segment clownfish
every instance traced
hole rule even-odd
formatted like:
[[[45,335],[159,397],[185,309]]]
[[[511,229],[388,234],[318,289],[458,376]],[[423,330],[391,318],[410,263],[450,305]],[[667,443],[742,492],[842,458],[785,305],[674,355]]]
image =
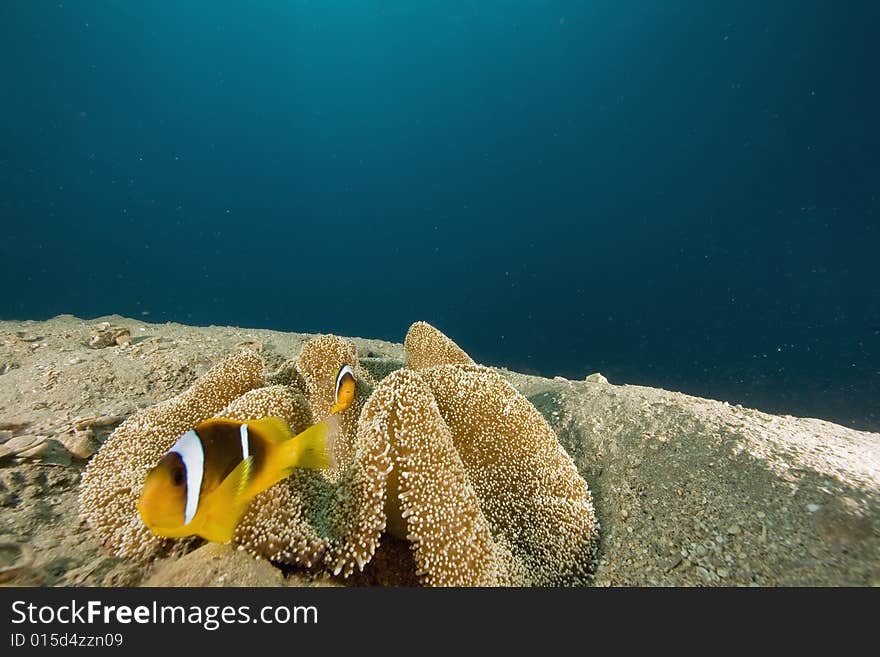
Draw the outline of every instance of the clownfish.
[[[210,419],[183,434],[148,474],[137,507],[143,523],[158,536],[174,538],[197,535],[214,542],[226,542],[231,539],[235,528],[248,505],[255,496],[291,474],[295,468],[327,468],[330,464],[327,423],[321,421],[294,437],[285,422],[279,418],[268,417],[243,423],[227,419]]]
[[[335,392],[335,403],[330,410],[331,415],[347,410],[355,398],[356,384],[353,372],[350,366],[344,365],[339,370],[336,377]]]

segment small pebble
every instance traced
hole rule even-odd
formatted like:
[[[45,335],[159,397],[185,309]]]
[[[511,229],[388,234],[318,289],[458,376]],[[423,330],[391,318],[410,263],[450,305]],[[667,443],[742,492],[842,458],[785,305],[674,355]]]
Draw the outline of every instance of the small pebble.
[[[84,431],[96,427],[109,427],[120,423],[123,419],[120,415],[104,415],[97,417],[80,418],[73,421],[72,425],[75,431]]]
[[[76,458],[84,460],[89,458],[97,451],[101,444],[91,429],[70,434],[65,434],[60,437],[61,442],[68,451]]]
[[[677,567],[682,563],[682,557],[679,555],[674,555],[666,561],[664,568],[666,572],[671,571]]]
[[[63,444],[54,439],[44,439],[35,446],[18,453],[19,457],[38,461],[43,463],[59,465],[70,465],[71,461],[70,454]]]
[[[11,454],[18,454],[22,452],[33,448],[46,439],[40,436],[25,434],[10,439],[4,443],[4,447],[9,450]]]
[[[0,583],[10,583],[25,572],[29,570],[34,560],[34,555],[33,551],[27,544],[6,540],[0,542]]]
[[[239,342],[235,345],[236,349],[243,350],[249,350],[254,351],[259,353],[263,351],[263,343],[258,340],[248,340]]]
[[[817,504],[812,504],[812,503],[807,505],[807,509],[810,513],[814,513],[818,512],[821,508],[821,506]]]
[[[108,323],[104,322],[95,327],[89,338],[87,343],[90,348],[100,349],[116,345],[121,346],[126,345],[130,343],[130,333],[129,329],[122,327],[111,327]]]
[[[112,336],[105,332],[100,332],[89,337],[88,346],[97,349],[111,346],[114,342]]]

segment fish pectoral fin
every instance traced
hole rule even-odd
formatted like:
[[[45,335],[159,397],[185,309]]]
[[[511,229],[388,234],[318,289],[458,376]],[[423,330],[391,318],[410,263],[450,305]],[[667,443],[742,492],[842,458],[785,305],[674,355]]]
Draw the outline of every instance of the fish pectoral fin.
[[[221,543],[227,542],[231,540],[237,525],[252,498],[247,495],[247,487],[252,478],[253,457],[249,457],[241,462],[224,480],[219,487],[212,492],[203,500],[204,514],[197,533],[208,540]]]

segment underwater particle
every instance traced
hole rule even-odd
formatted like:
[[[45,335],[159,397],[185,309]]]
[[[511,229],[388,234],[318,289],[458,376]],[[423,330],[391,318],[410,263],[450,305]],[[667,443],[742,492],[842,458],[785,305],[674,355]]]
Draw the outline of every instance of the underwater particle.
[[[425,322],[421,321],[413,323],[407,333],[404,343],[406,355],[406,367],[413,370],[419,370],[438,365],[457,364],[473,364],[474,362],[457,344],[436,328]]]
[[[151,533],[143,524],[136,509],[146,474],[183,433],[221,411],[228,404],[248,391],[263,385],[263,363],[259,356],[250,352],[243,352],[227,358],[212,368],[187,390],[177,396],[134,414],[119,426],[90,461],[83,474],[79,494],[80,517],[93,529],[101,541],[120,557],[147,558],[170,544]]]

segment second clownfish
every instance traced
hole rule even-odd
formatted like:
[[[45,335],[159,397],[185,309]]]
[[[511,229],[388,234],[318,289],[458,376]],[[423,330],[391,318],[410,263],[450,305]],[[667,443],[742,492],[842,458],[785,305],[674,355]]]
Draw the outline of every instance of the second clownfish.
[[[344,365],[339,370],[336,377],[335,392],[335,402],[330,410],[330,414],[336,414],[344,411],[348,409],[354,400],[356,389],[356,383],[352,369],[349,365]]]

